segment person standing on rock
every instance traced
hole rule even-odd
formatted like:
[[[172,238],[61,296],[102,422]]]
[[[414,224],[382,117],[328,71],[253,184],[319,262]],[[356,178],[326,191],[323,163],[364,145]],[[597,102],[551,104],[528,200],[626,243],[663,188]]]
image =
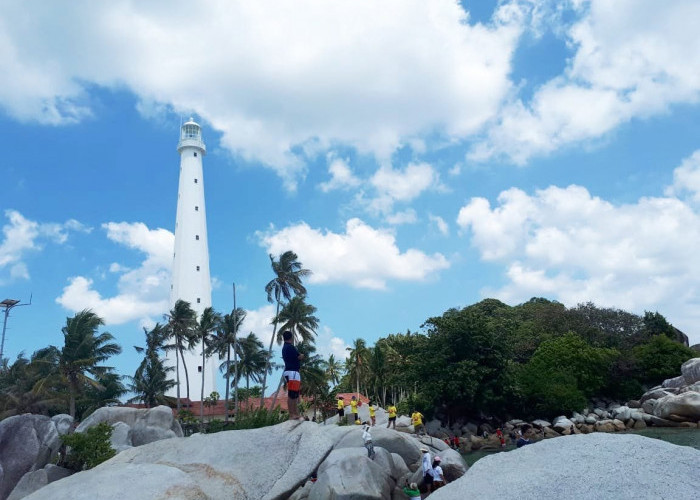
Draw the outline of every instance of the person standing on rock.
[[[376,424],[376,408],[373,404],[371,400],[368,404],[370,420],[371,420],[371,426],[375,426]]]
[[[388,413],[388,418],[387,429],[391,426],[395,429],[396,424],[397,410],[396,406],[392,405],[391,403],[387,409]]]
[[[355,423],[359,422],[358,411],[358,402],[357,397],[353,395],[350,402],[352,416]]]
[[[414,427],[414,431],[416,435],[425,434],[425,427],[423,424],[423,416],[420,412],[416,410],[411,416],[412,423]]]
[[[433,490],[435,490],[442,486],[444,486],[446,483],[441,465],[441,457],[435,456],[433,460],[432,467],[433,467],[434,475]]]
[[[284,345],[282,351],[282,355],[285,365],[283,375],[287,385],[289,417],[291,420],[300,418],[298,407],[298,400],[300,393],[301,384],[300,375],[300,363],[305,355],[299,353],[293,344],[293,336],[291,331],[287,330],[283,332]]]
[[[366,420],[363,424],[363,430],[362,437],[366,448],[370,459],[374,459],[375,452],[374,451],[371,433],[370,430],[370,426]]]
[[[344,406],[345,408],[344,400],[343,396],[338,396],[337,404],[338,422],[340,423],[341,420],[344,416]]]
[[[432,464],[431,457],[429,451],[426,447],[421,447],[420,450],[422,454],[422,466],[423,480],[426,487],[428,495],[432,492],[432,488],[434,479],[434,470]]]

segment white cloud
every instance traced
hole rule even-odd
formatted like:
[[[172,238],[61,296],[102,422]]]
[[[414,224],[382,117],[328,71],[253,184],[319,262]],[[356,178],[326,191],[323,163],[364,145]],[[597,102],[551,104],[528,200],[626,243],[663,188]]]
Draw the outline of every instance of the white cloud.
[[[56,302],[72,311],[79,311],[88,307],[104,319],[106,324],[119,324],[138,319],[144,324],[149,324],[153,317],[167,312],[174,240],[174,234],[164,229],[150,229],[143,223],[110,222],[102,225],[109,239],[130,249],[137,250],[146,255],[138,268],[130,269],[118,263],[110,264],[110,272],[119,274],[117,285],[118,294],[112,297],[103,297],[101,293],[95,289],[93,280],[83,276],[72,277]]]
[[[410,144],[422,151],[424,136],[435,132],[448,138],[462,138],[479,130],[496,112],[512,88],[510,81],[511,61],[525,19],[516,3],[500,6],[489,24],[469,23],[468,13],[454,0],[391,0],[383,2],[361,2],[301,0],[293,3],[268,0],[253,2],[201,1],[194,10],[191,2],[146,3],[117,0],[110,2],[44,2],[38,0],[5,4],[0,25],[0,62],[9,78],[0,89],[0,106],[18,120],[55,124],[77,122],[92,113],[89,91],[93,86],[132,90],[140,100],[139,109],[147,116],[158,116],[165,107],[181,113],[194,111],[222,135],[222,146],[243,157],[272,165],[294,188],[294,176],[304,171],[303,160],[294,151],[326,150],[339,143],[386,160],[401,145]]]
[[[372,228],[361,220],[356,218],[347,221],[345,234],[341,234],[311,228],[305,222],[276,231],[272,230],[258,234],[261,243],[272,255],[278,255],[290,249],[296,252],[305,268],[311,269],[313,273],[309,279],[309,283],[345,283],[358,288],[385,289],[388,280],[419,281],[427,279],[439,271],[450,267],[447,259],[441,254],[428,255],[416,249],[409,249],[402,253],[397,246],[394,235],[390,231]]]
[[[240,335],[246,336],[252,331],[262,341],[266,349],[269,347],[270,341],[272,339],[273,329],[272,321],[275,316],[276,308],[276,304],[266,304],[257,309],[251,310],[246,310],[246,317],[239,327]]]
[[[673,177],[673,185],[668,187],[665,192],[668,196],[689,194],[694,202],[700,202],[700,150],[696,150],[691,156],[683,160],[682,164],[674,170]]]
[[[634,204],[616,205],[591,195],[585,188],[578,186],[563,188],[553,186],[530,195],[514,188],[500,194],[497,206],[491,207],[486,199],[474,198],[460,210],[457,222],[462,229],[471,233],[472,245],[480,252],[482,259],[503,265],[506,282],[501,288],[481,291],[486,295],[495,296],[512,303],[543,295],[557,299],[568,305],[589,301],[605,306],[614,306],[638,312],[645,310],[659,310],[678,326],[691,334],[700,315],[697,311],[700,300],[700,264],[696,250],[700,244],[700,213],[679,199],[668,197],[641,198]]]
[[[697,103],[700,98],[700,40],[697,36],[696,21],[700,16],[700,3],[681,0],[671,0],[661,3],[650,0],[623,0],[612,2],[605,0],[590,0],[571,3],[578,19],[565,30],[567,44],[575,51],[564,72],[538,88],[529,103],[516,98],[504,106],[495,126],[488,131],[487,138],[473,149],[469,158],[480,160],[496,155],[504,155],[519,163],[525,163],[532,155],[545,154],[572,143],[597,138],[630,120],[662,113],[675,103]]]
[[[446,221],[442,217],[430,214],[428,219],[433,223],[434,223],[440,233],[445,236],[449,236],[449,227]]]
[[[327,182],[319,184],[319,188],[324,192],[340,189],[347,189],[357,187],[361,184],[361,180],[354,176],[347,160],[341,159],[329,154],[328,159],[330,162],[328,169],[331,179]]]
[[[439,180],[439,173],[428,163],[411,163],[402,169],[395,169],[390,166],[383,166],[376,171],[369,182],[376,191],[376,196],[367,202],[367,209],[374,214],[389,214],[393,209],[395,202],[409,202],[420,196],[423,192],[429,189],[440,190],[444,189]]]
[[[386,222],[391,225],[414,224],[417,220],[417,215],[415,209],[409,209],[391,214],[386,217]]]
[[[335,335],[332,329],[326,326],[322,326],[317,332],[315,344],[318,354],[322,356],[327,360],[330,355],[334,355],[335,359],[340,362],[344,362],[349,353],[346,348],[350,346],[341,338]]]
[[[0,283],[9,282],[15,280],[30,278],[28,267],[24,259],[29,253],[42,251],[45,241],[49,241],[59,244],[64,244],[68,239],[69,231],[89,232],[89,229],[77,221],[72,219],[63,224],[55,223],[41,223],[27,219],[21,214],[14,210],[6,210],[5,215],[10,222],[2,227],[3,238],[0,242]],[[6,268],[7,275],[3,276]]]

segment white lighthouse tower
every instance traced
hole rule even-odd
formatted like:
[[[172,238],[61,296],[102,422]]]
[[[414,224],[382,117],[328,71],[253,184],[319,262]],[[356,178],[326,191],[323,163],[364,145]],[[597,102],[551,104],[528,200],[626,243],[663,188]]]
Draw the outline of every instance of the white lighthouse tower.
[[[207,151],[201,135],[201,128],[191,117],[181,128],[180,138],[177,149],[180,155],[180,168],[175,233],[175,242],[170,299],[170,309],[180,299],[187,301],[199,317],[204,309],[211,306],[211,286],[204,191],[202,159]],[[216,374],[217,362],[212,359],[207,360],[206,367],[202,367],[201,341],[192,351],[185,351],[184,355],[189,378],[189,392],[191,400],[199,400],[204,375],[204,391],[205,397],[216,390]],[[184,368],[180,361],[180,396],[185,397],[187,393],[186,381]],[[168,366],[176,367],[175,351],[169,351],[167,361]],[[174,396],[178,388],[173,388],[169,394]]]

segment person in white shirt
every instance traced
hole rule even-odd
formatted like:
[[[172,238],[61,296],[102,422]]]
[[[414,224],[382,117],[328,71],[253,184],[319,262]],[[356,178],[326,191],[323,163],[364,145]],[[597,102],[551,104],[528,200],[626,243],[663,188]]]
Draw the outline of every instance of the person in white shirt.
[[[422,453],[422,466],[423,480],[426,487],[429,495],[432,491],[432,487],[434,479],[434,471],[432,465],[431,457],[428,449],[422,446],[420,450]]]
[[[371,433],[370,430],[370,426],[366,420],[363,424],[363,430],[362,437],[364,442],[364,446],[365,446],[368,452],[368,458],[373,459],[375,454],[373,446]]]
[[[441,465],[441,457],[435,456],[433,460],[432,467],[433,467],[434,475],[433,490],[445,485],[446,483]]]

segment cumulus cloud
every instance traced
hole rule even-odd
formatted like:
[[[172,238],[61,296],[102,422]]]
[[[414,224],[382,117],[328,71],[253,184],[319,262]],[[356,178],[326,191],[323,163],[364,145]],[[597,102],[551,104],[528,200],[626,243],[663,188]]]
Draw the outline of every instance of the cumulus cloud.
[[[436,227],[440,233],[444,236],[449,236],[449,227],[446,221],[442,217],[430,214],[429,219]]]
[[[386,217],[386,222],[391,225],[414,224],[417,220],[417,215],[415,209],[409,209],[391,214]]]
[[[665,194],[672,196],[679,196],[688,195],[695,203],[700,202],[700,150],[697,150],[689,157],[683,160],[682,164],[674,170],[673,180],[673,184],[666,189]]]
[[[322,326],[317,332],[317,335],[315,345],[317,349],[317,353],[322,356],[327,360],[331,354],[333,355],[337,361],[342,362],[348,357],[349,353],[346,348],[351,346],[341,338],[335,335],[332,329],[326,326]]]
[[[361,182],[359,178],[355,177],[349,165],[347,160],[346,160],[329,155],[328,158],[330,162],[329,164],[328,171],[331,176],[330,180],[319,185],[319,188],[324,192],[328,192],[339,189],[345,189],[354,188],[360,186]]]
[[[29,253],[41,252],[46,242],[52,242],[58,244],[64,244],[68,240],[69,232],[90,232],[89,228],[77,221],[72,219],[64,223],[42,223],[30,220],[15,210],[6,210],[5,215],[9,222],[2,227],[3,238],[0,242],[0,284],[19,279],[30,279],[29,269],[24,259]]]
[[[112,263],[109,268],[111,273],[118,274],[117,289],[118,293],[112,297],[104,297],[96,288],[92,278],[81,276],[72,277],[60,296],[55,301],[71,311],[78,311],[89,308],[104,319],[106,324],[120,324],[137,319],[141,320],[143,324],[148,324],[150,318],[167,312],[174,240],[174,234],[164,229],[149,229],[144,223],[111,222],[102,225],[109,240],[146,255],[144,259],[136,269],[130,269],[118,263]]]
[[[503,266],[506,283],[501,288],[484,290],[485,295],[495,296],[511,303],[523,301],[533,296],[543,295],[557,299],[568,305],[591,300],[602,305],[619,307],[639,312],[646,309],[663,311],[681,328],[693,329],[694,322],[700,319],[697,306],[700,301],[700,262],[695,249],[700,245],[700,213],[690,205],[675,197],[645,197],[632,204],[616,205],[590,194],[585,188],[573,185],[565,188],[553,186],[529,194],[514,188],[501,193],[494,207],[484,198],[474,198],[460,210],[457,220],[459,227],[470,234],[472,244],[480,253],[482,259]],[[675,172],[686,172],[687,159]]]
[[[401,145],[424,148],[424,136],[435,132],[448,138],[462,138],[477,131],[492,118],[511,89],[511,58],[523,29],[524,18],[518,1],[499,6],[488,23],[473,23],[460,3],[452,0],[391,0],[383,2],[361,2],[301,0],[293,4],[271,0],[251,2],[201,1],[194,10],[191,2],[180,1],[148,3],[117,0],[108,3],[84,1],[42,3],[36,0],[5,4],[0,25],[0,62],[9,78],[0,89],[0,107],[19,120],[55,124],[78,122],[92,113],[90,90],[95,86],[133,91],[140,100],[139,109],[147,116],[159,115],[163,109],[196,113],[222,134],[222,145],[239,156],[275,167],[293,188],[295,176],[305,169],[299,151],[326,150],[339,143],[386,160]]]
[[[383,166],[376,171],[368,183],[374,188],[376,195],[367,201],[367,206],[370,212],[376,214],[389,214],[393,209],[396,202],[409,202],[415,199],[428,189],[438,190],[445,189],[440,183],[438,173],[433,166],[427,163],[410,163],[404,168],[394,168],[390,166]]]
[[[278,231],[274,230],[258,234],[261,243],[272,255],[278,255],[290,249],[296,252],[305,267],[311,269],[313,273],[309,278],[309,283],[345,283],[358,288],[385,289],[389,280],[416,281],[424,280],[449,267],[449,261],[440,253],[428,255],[416,249],[409,249],[403,252],[398,247],[393,233],[387,230],[373,228],[355,217],[346,223],[345,234],[340,234],[325,230],[313,229],[305,223],[300,223]]]
[[[652,1],[623,0],[612,2],[605,0],[570,2],[576,21],[563,31],[568,46],[575,50],[564,72],[539,87],[529,101],[516,97],[506,104],[484,141],[479,142],[470,153],[470,159],[482,160],[495,155],[504,155],[519,163],[524,163],[534,155],[545,154],[572,143],[598,138],[618,126],[636,118],[642,118],[663,112],[671,105],[678,103],[697,103],[700,98],[700,41],[696,35],[695,21],[700,17],[700,3],[681,0],[671,0],[662,4]],[[557,31],[562,27],[558,25],[553,27]]]

